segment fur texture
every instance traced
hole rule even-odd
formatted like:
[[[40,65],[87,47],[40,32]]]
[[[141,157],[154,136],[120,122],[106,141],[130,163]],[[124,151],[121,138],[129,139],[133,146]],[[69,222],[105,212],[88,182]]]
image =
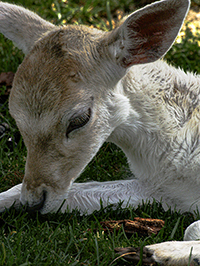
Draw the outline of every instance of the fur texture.
[[[194,210],[200,207],[200,164],[200,146],[199,77],[168,65],[160,59],[168,50],[177,36],[189,7],[189,0],[163,0],[146,7],[132,14],[116,29],[110,32],[106,32],[81,26],[57,27],[30,11],[18,6],[0,2],[0,32],[13,41],[27,54],[16,74],[9,101],[9,107],[23,137],[28,152],[23,183],[7,191],[0,194],[0,211],[15,203],[16,208],[21,204],[28,206],[29,210],[38,210],[42,213],[52,212],[59,209],[64,199],[67,199],[61,210],[77,208],[81,211],[90,213],[100,207],[100,199],[105,205],[122,201],[124,206],[130,204],[136,207],[142,200],[154,198],[158,200],[162,199],[163,203],[184,211]],[[113,142],[123,150],[127,157],[136,179],[102,183],[94,182],[82,184],[73,183],[94,156],[105,141]],[[200,243],[196,242],[173,242],[147,246],[144,250],[151,251],[153,260],[166,265],[188,265],[192,247],[191,265],[199,265]]]

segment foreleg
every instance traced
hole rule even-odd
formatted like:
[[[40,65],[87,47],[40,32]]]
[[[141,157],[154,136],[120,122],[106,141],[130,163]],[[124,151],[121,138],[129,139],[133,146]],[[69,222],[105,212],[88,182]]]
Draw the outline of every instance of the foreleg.
[[[146,193],[145,193],[142,185],[135,179],[131,180],[122,180],[116,181],[98,182],[78,183],[74,183],[70,190],[66,194],[66,200],[61,210],[63,213],[68,207],[70,211],[71,210],[77,208],[81,213],[85,213],[89,214],[96,210],[99,210],[101,207],[101,203],[103,207],[109,206],[107,205],[112,204],[115,206],[121,201],[122,207],[126,207],[130,205],[136,207],[148,198]]]
[[[191,224],[186,230],[184,236],[184,240],[191,240],[189,241],[173,241],[165,242],[157,244],[149,245],[145,246],[142,251],[143,253],[143,264],[148,265],[156,262],[162,265],[167,266],[186,266],[190,265],[191,266],[200,265],[200,220]],[[136,262],[140,261],[141,248],[127,247],[129,248],[116,248],[115,250],[118,254],[131,261]]]
[[[167,242],[145,246],[143,249],[143,265],[149,265],[153,263],[158,263],[165,266],[189,266],[187,265],[193,266],[200,265],[200,241],[171,241]],[[115,251],[120,255],[121,255],[128,260],[137,263],[140,259],[140,248],[135,248],[129,247],[131,248],[116,248]]]
[[[12,206],[16,207],[14,208],[19,208],[20,206],[20,200],[21,188],[22,184],[19,184],[4,192],[0,193],[0,212],[6,211],[5,210],[5,209],[9,209]]]
[[[117,205],[121,200],[122,204],[122,208],[130,205],[137,207],[143,200],[147,199],[147,195],[144,192],[143,186],[136,180],[125,180],[105,182],[74,183],[70,189],[66,193],[57,204],[57,211],[62,205],[61,212],[69,210],[78,209],[81,213],[85,213],[89,214],[96,210],[100,210],[101,206],[105,207],[110,204]],[[22,183],[0,194],[0,212],[10,208],[14,203],[14,207],[18,208],[20,205],[20,195]]]

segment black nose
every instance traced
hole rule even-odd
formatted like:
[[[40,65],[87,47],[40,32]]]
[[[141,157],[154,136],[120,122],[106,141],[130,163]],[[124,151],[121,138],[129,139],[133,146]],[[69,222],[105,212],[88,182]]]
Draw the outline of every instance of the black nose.
[[[44,191],[42,197],[40,201],[34,205],[30,206],[29,205],[28,203],[25,205],[20,204],[24,207],[25,207],[25,210],[29,212],[35,212],[41,210],[44,205],[46,198],[46,191]]]

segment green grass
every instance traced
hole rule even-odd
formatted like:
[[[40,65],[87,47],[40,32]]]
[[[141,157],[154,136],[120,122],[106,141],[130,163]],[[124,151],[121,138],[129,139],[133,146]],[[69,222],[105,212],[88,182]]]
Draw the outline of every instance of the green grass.
[[[135,209],[129,208],[122,210],[120,206],[115,210],[110,207],[103,209],[88,216],[80,216],[77,211],[64,214],[51,214],[43,216],[36,214],[31,215],[25,212],[19,212],[12,209],[1,216],[7,223],[2,223],[0,231],[0,265],[87,265],[109,265],[115,258],[114,248],[120,246],[138,246],[170,240],[182,240],[184,230],[190,223],[199,218],[198,213],[195,218],[191,213],[181,214],[170,210],[164,211],[161,204],[155,202],[151,205],[147,203]],[[15,0],[15,4],[21,4],[35,11],[45,18],[57,24],[75,23],[82,23],[95,26],[108,31],[112,27],[113,19],[116,21],[121,13],[131,13],[134,9],[133,1],[127,0],[116,1],[96,0],[79,0],[57,1],[49,0],[45,1],[35,0]],[[10,116],[8,110],[8,100],[1,102],[0,109],[0,123],[5,122],[9,125],[10,129],[0,140],[0,173],[1,191],[5,190],[16,184],[20,183],[23,177],[26,154],[26,149],[21,139],[16,146],[13,142],[8,143],[9,138],[13,139],[19,133],[14,121]],[[100,181],[121,179],[130,175],[126,159],[121,150],[113,145],[106,143],[86,169],[78,181],[96,180]],[[101,228],[100,221],[110,219],[132,219],[137,216],[165,219],[165,226],[157,236],[140,237],[136,234],[129,239],[122,229],[119,233],[105,234]],[[170,50],[165,57],[169,62],[186,70],[200,73],[200,68],[198,64],[199,50],[198,42],[200,39],[199,35],[194,36],[188,27],[185,37]],[[23,54],[1,35],[0,40],[0,73],[10,71],[16,72],[18,66],[23,58]],[[111,265],[130,265],[123,260],[119,260]],[[0,100],[5,92],[5,87],[1,87],[0,92]],[[12,224],[14,228],[8,225]]]
[[[14,209],[1,215],[6,221],[16,227],[14,229],[5,224],[1,230],[0,237],[0,265],[108,265],[113,261],[116,256],[114,252],[114,247],[138,246],[161,242],[161,241],[174,239],[178,240],[182,240],[184,230],[194,219],[191,214],[180,215],[179,213],[169,211],[165,212],[158,202],[153,204],[145,204],[139,207],[135,210],[131,208],[123,210],[119,207],[114,211],[109,207],[93,214],[88,216],[81,216],[75,211],[71,213],[61,214],[52,214],[41,216],[37,214],[31,215],[27,213],[17,212]],[[165,220],[165,227],[161,230],[157,236],[152,236],[140,237],[136,234],[129,238],[123,230],[112,234],[104,233],[99,222],[108,219],[122,219],[126,218],[132,219],[137,216],[160,218]],[[112,265],[129,265],[129,263],[122,261],[118,261]]]

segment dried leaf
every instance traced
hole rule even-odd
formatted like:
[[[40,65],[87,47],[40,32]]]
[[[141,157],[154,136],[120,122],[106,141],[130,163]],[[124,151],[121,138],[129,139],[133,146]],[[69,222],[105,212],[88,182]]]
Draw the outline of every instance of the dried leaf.
[[[113,232],[114,230],[119,231],[122,227],[123,225],[124,231],[128,234],[132,234],[136,232],[141,235],[149,235],[156,234],[161,230],[164,225],[164,221],[159,219],[141,218],[137,217],[133,219],[135,220],[134,221],[126,219],[124,220],[114,220],[104,221],[100,222],[104,231],[108,231]]]

